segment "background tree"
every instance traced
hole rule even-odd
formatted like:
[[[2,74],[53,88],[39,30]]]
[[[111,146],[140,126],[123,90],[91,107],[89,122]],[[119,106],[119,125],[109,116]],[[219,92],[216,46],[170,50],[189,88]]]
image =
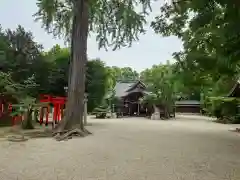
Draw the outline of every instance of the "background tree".
[[[104,47],[111,46],[115,49],[128,44],[131,45],[132,42],[138,38],[139,33],[144,32],[143,27],[145,23],[146,10],[150,8],[150,0],[139,1],[137,4],[142,6],[143,11],[139,12],[135,11],[136,2],[130,1],[103,1],[99,0],[95,1],[77,0],[67,1],[53,1],[39,0],[38,3],[39,10],[36,15],[41,20],[48,30],[52,28],[54,34],[58,34],[64,32],[67,37],[71,31],[72,36],[71,51],[71,64],[70,66],[71,72],[69,85],[68,100],[65,120],[61,121],[62,125],[59,126],[58,131],[61,132],[68,130],[74,129],[82,135],[84,134],[77,129],[80,129],[84,132],[83,121],[83,98],[85,90],[85,66],[87,59],[87,39],[89,32],[93,32],[97,33],[97,39],[99,43],[99,47]]]
[[[120,68],[115,66],[112,66],[114,67],[110,67],[112,68],[115,80],[116,81],[121,81],[125,82],[138,80],[139,79],[139,75],[138,72],[129,67]]]
[[[99,59],[92,59],[87,62],[86,67],[87,67],[86,78],[85,87],[86,85],[86,91],[88,94],[88,111],[91,112],[94,108],[100,104],[106,92],[107,92],[111,85],[108,83],[111,83],[109,79],[109,76],[107,67],[106,67],[104,62]],[[49,76],[49,86],[48,88],[50,92],[50,94],[62,96],[65,96],[65,92],[63,87],[67,86],[68,82],[68,78],[69,62],[70,54],[68,49],[66,48],[62,48],[58,45],[56,45],[48,52],[44,54],[46,54],[46,58],[50,61],[52,65],[52,69]]]
[[[98,60],[94,60],[88,61],[87,66],[87,75],[86,86],[86,90],[88,94],[88,111],[92,112],[91,111],[100,104],[101,104],[104,97],[107,92],[110,85],[108,84],[109,82],[108,72],[106,68],[104,63],[101,60],[97,59]]]
[[[41,57],[42,46],[34,41],[33,37],[31,32],[26,32],[23,27],[19,26],[16,30],[12,30],[8,29],[4,31],[1,28],[0,37],[1,35],[0,51],[4,53],[2,55],[0,67],[2,72],[7,72],[11,71],[12,73],[11,75],[13,80],[18,82],[22,82],[32,75],[35,70],[33,65],[37,60],[41,59],[42,55]]]
[[[18,57],[20,47],[15,53],[12,48],[12,44],[9,40],[7,33],[12,32],[17,32],[17,30],[8,30],[6,31],[2,29],[0,35],[0,63],[3,69],[2,80],[1,85],[2,89],[1,94],[7,96],[7,95],[18,101],[10,101],[8,103],[25,102],[24,98],[27,98],[27,103],[30,98],[34,99],[38,98],[40,94],[49,94],[55,96],[65,96],[66,94],[63,87],[67,86],[68,80],[68,74],[70,53],[68,48],[62,48],[58,45],[54,46],[47,52],[41,52],[39,48],[37,55],[28,63],[28,57],[32,55],[30,50],[26,51],[26,55],[19,58]],[[86,86],[89,97],[88,106],[88,110],[90,111],[101,103],[106,91],[112,88],[115,81],[109,73],[109,68],[99,59],[94,60],[89,60],[87,63],[87,75]],[[25,36],[18,36],[20,40],[24,42],[29,40],[24,40]],[[33,36],[31,32],[28,32],[31,36],[33,44],[39,44],[33,41]],[[23,73],[19,73],[19,68],[25,72]],[[19,87],[24,87],[24,91]],[[22,28],[22,32],[26,31],[20,26]],[[12,77],[18,77],[14,79],[14,81]],[[20,61],[21,66],[18,66]]]
[[[0,89],[1,93],[0,97],[1,101],[1,106],[4,105],[4,109],[8,109],[8,103],[15,103],[26,102],[26,99],[34,99],[30,97],[32,92],[33,94],[35,88],[38,86],[35,84],[34,77],[30,77],[23,82],[22,84],[14,82],[11,77],[11,74],[2,72],[0,74]],[[12,105],[13,109],[11,110],[13,110],[12,114],[9,114],[9,112],[3,112],[5,113],[2,117],[1,115],[1,120],[2,120],[0,125],[11,125],[11,120],[10,115],[15,116],[22,113],[19,112],[23,110],[22,107],[24,106],[17,104],[14,105],[16,106]],[[22,123],[24,129],[33,129],[32,118],[32,112],[26,111],[25,117]]]
[[[191,84],[194,89],[199,89],[199,93],[206,103],[210,99],[206,97],[223,96],[227,96],[230,90],[236,82],[239,77],[239,60],[240,56],[238,48],[240,38],[238,22],[240,18],[239,11],[239,3],[236,1],[228,1],[214,0],[210,1],[206,0],[200,1],[195,0],[191,1],[179,0],[181,1],[173,1],[172,3],[164,4],[161,8],[161,15],[157,16],[152,24],[151,24],[156,33],[159,33],[164,36],[174,35],[180,38],[183,42],[183,51],[174,53],[175,58],[177,61],[178,70],[182,77],[193,77],[191,78],[184,78],[184,85]],[[224,99],[217,99],[218,102],[223,102],[219,104],[227,104]],[[211,103],[214,107],[214,102]]]
[[[216,0],[210,1],[204,0],[200,2],[196,0],[190,1],[185,1],[181,0],[179,1],[175,1],[171,4],[165,4],[161,8],[161,15],[157,16],[152,24],[152,26],[156,32],[166,36],[174,35],[180,38],[183,42],[183,46],[184,48],[182,52],[176,52],[174,55],[178,65],[178,69],[184,77],[191,75],[194,78],[186,78],[185,83],[190,83],[202,91],[205,92],[218,87],[212,85],[218,81],[225,81],[224,86],[228,87],[225,94],[231,88],[239,73],[239,52],[238,48],[239,42],[239,27],[237,23],[240,17],[239,14],[239,8],[235,1],[226,1]],[[226,89],[222,87],[217,88],[221,88]],[[189,82],[192,79],[193,81]]]
[[[170,113],[171,113],[174,106],[175,99],[176,93],[175,91],[177,90],[175,86],[173,69],[173,65],[169,64],[164,64],[166,65],[159,64],[161,65],[154,65],[151,69],[147,69],[141,73],[141,78],[148,88],[151,93],[150,95],[145,97],[146,101],[150,101],[155,105],[161,105],[163,109],[164,113],[164,118],[168,119],[169,117],[170,119]]]

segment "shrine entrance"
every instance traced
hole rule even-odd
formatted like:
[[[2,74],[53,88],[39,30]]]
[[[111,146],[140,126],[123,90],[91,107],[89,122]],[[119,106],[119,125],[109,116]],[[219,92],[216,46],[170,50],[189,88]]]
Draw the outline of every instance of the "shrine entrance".
[[[133,92],[129,94],[124,98],[124,104],[126,104],[128,109],[128,115],[131,116],[138,116],[145,115],[146,113],[146,109],[145,109],[143,104],[141,104],[140,99],[141,98],[143,97],[143,93],[141,92]]]
[[[115,96],[118,100],[118,102],[116,102],[115,107],[117,111],[117,115],[118,117],[127,116],[148,116],[148,114],[152,112],[152,108],[148,105],[141,102],[140,99],[148,93],[146,90],[146,85],[142,82],[139,79],[138,81],[132,82],[117,82],[115,88],[114,87]]]

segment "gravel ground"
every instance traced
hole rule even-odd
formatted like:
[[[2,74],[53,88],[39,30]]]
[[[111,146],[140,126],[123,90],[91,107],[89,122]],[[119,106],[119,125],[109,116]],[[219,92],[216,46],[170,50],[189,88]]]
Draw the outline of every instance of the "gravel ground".
[[[100,120],[92,119],[88,120],[93,124],[87,128],[95,134],[85,138],[78,138],[63,142],[56,142],[55,140],[47,138],[35,139],[20,143],[15,143],[3,141],[0,142],[0,180],[240,180],[240,134],[228,131],[232,126],[213,123],[206,119],[186,117],[182,115],[173,120],[167,121],[156,121],[138,118]]]

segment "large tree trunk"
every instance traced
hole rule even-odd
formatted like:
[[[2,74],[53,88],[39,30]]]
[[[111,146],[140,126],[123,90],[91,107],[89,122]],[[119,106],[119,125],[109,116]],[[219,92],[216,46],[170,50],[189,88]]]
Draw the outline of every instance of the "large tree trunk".
[[[80,135],[85,135],[82,133],[86,132],[84,129],[83,118],[84,104],[83,104],[85,89],[85,77],[87,58],[87,49],[88,27],[88,4],[86,0],[73,0],[74,10],[72,36],[72,42],[71,53],[72,57],[70,62],[68,90],[68,95],[66,108],[65,117],[57,127],[56,131],[58,134],[65,133],[64,136],[68,136],[74,133],[78,133]]]
[[[74,37],[76,28],[75,29],[76,23],[76,16],[73,16],[72,25],[71,40],[70,52],[69,63],[68,78],[68,87],[70,87],[71,81],[72,66],[73,62],[72,64],[73,60],[73,48],[74,44],[73,46],[74,41]],[[70,92],[69,90],[68,93]]]

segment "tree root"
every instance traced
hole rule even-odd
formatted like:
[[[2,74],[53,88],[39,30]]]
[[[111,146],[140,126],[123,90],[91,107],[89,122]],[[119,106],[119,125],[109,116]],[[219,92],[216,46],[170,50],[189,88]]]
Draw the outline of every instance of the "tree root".
[[[84,137],[88,135],[93,134],[84,128],[83,130],[82,130],[78,128],[74,128],[76,129],[69,130],[65,130],[61,132],[55,132],[53,133],[53,137],[58,141],[62,141],[66,140],[71,139],[74,137]]]
[[[7,139],[8,141],[15,142],[23,142],[28,140],[28,138],[27,138],[23,135],[11,135],[13,136],[8,136]]]
[[[85,128],[83,129],[84,133],[86,133],[87,135],[91,135],[92,133],[86,129]]]

